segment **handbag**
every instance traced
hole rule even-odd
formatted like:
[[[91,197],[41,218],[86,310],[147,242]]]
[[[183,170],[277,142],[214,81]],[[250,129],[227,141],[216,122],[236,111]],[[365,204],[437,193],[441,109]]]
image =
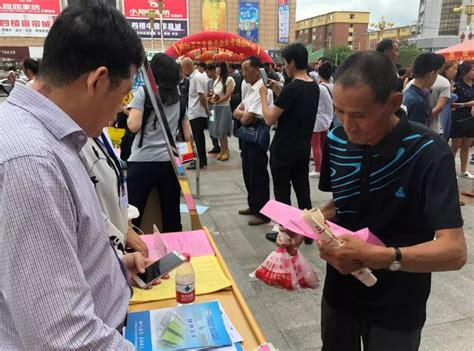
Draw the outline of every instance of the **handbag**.
[[[457,130],[463,134],[465,134],[474,133],[474,117],[468,117],[466,118],[460,119],[456,121],[457,125]]]
[[[251,125],[243,125],[238,129],[234,132],[234,136],[238,138],[243,141],[259,145],[261,147],[266,151],[268,151],[270,143],[269,127],[262,121],[258,120],[257,122]]]

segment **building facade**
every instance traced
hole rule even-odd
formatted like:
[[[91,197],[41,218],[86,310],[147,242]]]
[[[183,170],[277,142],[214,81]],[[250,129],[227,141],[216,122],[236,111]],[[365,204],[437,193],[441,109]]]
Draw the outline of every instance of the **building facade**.
[[[370,31],[369,36],[369,50],[375,50],[378,43],[383,39],[391,39],[397,41],[404,40],[408,40],[412,38],[416,33],[416,26],[405,26],[401,27],[397,27],[381,30]]]
[[[435,51],[442,49],[460,42],[462,34],[468,35],[467,31],[467,17],[464,13],[452,11],[457,7],[471,5],[472,0],[420,0],[418,20],[418,32],[416,38],[412,40],[417,44],[418,47],[426,50]]]
[[[225,31],[240,35],[249,40],[255,42],[273,54],[292,41],[295,28],[296,0],[163,0],[164,7],[163,18],[164,48],[167,48],[184,36],[206,30],[216,30]],[[30,8],[26,11],[11,14],[17,0],[1,0],[0,5],[0,61],[12,60],[11,53],[14,51],[23,54],[26,47],[29,51],[29,55],[35,58],[42,58],[44,40],[51,23],[36,34],[35,29],[13,30],[9,28],[12,24],[22,26],[23,22],[17,21],[13,22],[16,16],[32,16]],[[152,8],[157,8],[158,0],[106,0],[110,5],[114,6],[124,13],[141,37],[146,50],[150,53],[161,51],[160,21],[158,16],[155,17],[153,43],[151,37],[151,26],[148,11]],[[62,9],[79,0],[32,0],[33,6],[41,7],[45,6],[46,10],[40,9],[42,17],[44,12],[55,16]],[[2,50],[9,53],[9,57],[1,56]],[[56,10],[49,10],[48,5]]]
[[[346,45],[357,51],[367,50],[368,46],[368,40],[369,12],[352,12],[341,11],[324,14],[296,22],[295,39],[305,45],[312,45],[313,52],[323,49],[329,52],[333,47]]]

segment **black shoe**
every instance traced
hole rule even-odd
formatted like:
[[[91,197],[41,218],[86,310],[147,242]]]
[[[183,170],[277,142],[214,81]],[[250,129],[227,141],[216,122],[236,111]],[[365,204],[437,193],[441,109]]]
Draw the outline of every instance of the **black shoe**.
[[[265,235],[266,239],[270,241],[275,243],[277,239],[278,233],[279,232],[269,232],[271,233],[266,233]]]
[[[313,244],[314,240],[307,237],[306,238],[305,236],[304,241],[306,245],[310,245]]]
[[[187,170],[196,170],[196,164],[197,163],[193,162],[187,167]]]
[[[221,152],[221,149],[219,148],[214,148],[207,153],[209,154],[217,154]]]

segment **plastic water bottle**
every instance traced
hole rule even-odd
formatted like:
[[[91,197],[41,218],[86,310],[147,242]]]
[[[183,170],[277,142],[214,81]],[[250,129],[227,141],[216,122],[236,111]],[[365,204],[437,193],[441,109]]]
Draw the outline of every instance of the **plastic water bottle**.
[[[179,267],[176,272],[175,278],[176,282],[176,299],[178,306],[188,304],[192,304],[195,300],[195,273],[190,260],[191,257],[189,253],[183,253],[182,255],[186,257],[186,262]]]

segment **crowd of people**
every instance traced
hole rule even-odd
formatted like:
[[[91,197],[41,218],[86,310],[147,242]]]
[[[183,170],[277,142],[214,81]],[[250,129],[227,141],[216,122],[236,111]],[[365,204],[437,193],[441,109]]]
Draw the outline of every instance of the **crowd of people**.
[[[411,69],[413,80],[405,79],[408,71],[396,70],[397,42],[383,39],[375,52],[357,52],[337,66],[323,57],[311,69],[306,48],[297,42],[282,49],[283,65],[264,64],[257,56],[248,57],[239,65],[223,62],[206,64],[185,58],[178,62],[165,54],[154,55],[150,65],[166,115],[156,114],[138,71],[146,56],[140,38],[121,14],[101,1],[67,7],[56,20],[46,39],[44,54],[39,70],[31,61],[23,64],[31,84],[15,86],[6,102],[0,105],[0,276],[0,338],[5,349],[92,350],[110,349],[133,350],[132,345],[121,336],[131,295],[130,276],[144,270],[149,252],[138,234],[146,204],[153,188],[158,189],[162,222],[160,229],[165,232],[181,231],[180,190],[159,118],[165,118],[173,136],[179,140],[195,142],[198,160],[187,169],[206,169],[208,152],[224,163],[230,159],[229,137],[238,137],[248,206],[237,213],[250,217],[248,225],[262,225],[271,221],[259,212],[270,199],[270,168],[275,200],[290,205],[292,187],[300,209],[312,209],[309,177],[319,177],[319,190],[331,193],[333,198],[321,209],[326,218],[353,232],[368,226],[387,246],[375,246],[347,235],[340,238],[344,244],[338,248],[318,240],[321,258],[328,262],[322,300],[321,329],[324,350],[358,350],[362,341],[366,350],[418,350],[426,317],[426,303],[430,292],[431,272],[458,270],[466,263],[466,250],[454,159],[460,148],[461,178],[474,179],[467,169],[468,154],[474,132],[466,122],[474,113],[474,62],[468,61],[459,64],[432,53],[419,54]],[[104,129],[118,118],[128,130],[119,160]],[[368,289],[349,274],[364,267],[373,269],[379,283]],[[292,253],[304,242],[310,246],[313,241],[288,231],[292,241],[278,244]],[[207,151],[205,129],[209,130],[212,149]],[[265,238],[275,242],[278,236],[271,231]],[[311,150],[315,167],[310,170]]]

